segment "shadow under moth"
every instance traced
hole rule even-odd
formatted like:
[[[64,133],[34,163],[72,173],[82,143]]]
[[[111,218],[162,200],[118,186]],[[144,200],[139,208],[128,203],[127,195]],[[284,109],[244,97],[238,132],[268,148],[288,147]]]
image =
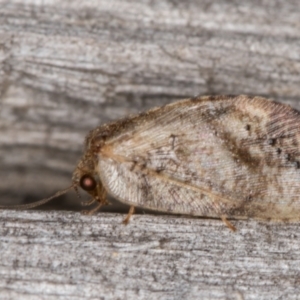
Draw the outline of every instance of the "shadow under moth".
[[[97,206],[89,212],[93,213],[107,203],[107,193],[131,207],[126,222],[134,211],[134,206],[162,212],[220,218],[232,229],[235,229],[227,219],[239,219],[252,218],[269,220],[300,221],[300,113],[289,106],[258,97],[241,96],[210,96],[193,98],[176,102],[124,119],[100,126],[90,132],[85,140],[85,151],[74,172],[71,186],[49,198],[27,205],[13,206],[13,208],[30,208],[44,203],[64,193],[70,189],[80,187],[93,197],[89,203],[98,202]]]

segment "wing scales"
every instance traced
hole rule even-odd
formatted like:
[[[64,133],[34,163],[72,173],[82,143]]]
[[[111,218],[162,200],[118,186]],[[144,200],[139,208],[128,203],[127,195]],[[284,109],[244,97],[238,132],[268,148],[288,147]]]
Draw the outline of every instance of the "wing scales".
[[[159,111],[159,116],[142,123],[119,141],[115,138],[107,143],[112,151],[109,157],[100,157],[98,169],[102,180],[112,194],[119,199],[135,205],[165,211],[207,216],[217,216],[224,215],[236,217],[283,218],[290,219],[299,218],[300,172],[298,130],[300,123],[298,114],[287,106],[271,102],[261,98],[238,97],[234,99],[226,99],[213,103],[209,101],[187,102],[183,105],[172,105],[163,112]],[[124,157],[122,161],[117,157]]]

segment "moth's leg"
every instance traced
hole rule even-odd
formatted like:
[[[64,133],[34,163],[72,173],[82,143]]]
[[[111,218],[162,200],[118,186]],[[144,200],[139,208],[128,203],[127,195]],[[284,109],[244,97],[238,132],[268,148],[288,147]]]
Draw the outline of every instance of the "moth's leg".
[[[228,220],[225,216],[221,216],[221,218],[223,222],[230,230],[235,231],[236,231],[236,227],[229,221]]]
[[[135,207],[133,206],[131,206],[127,215],[123,221],[123,224],[127,225],[128,224],[131,217],[133,215],[135,211]]]
[[[91,200],[82,201],[81,204],[83,206],[88,206],[94,203],[95,201],[96,203],[96,199],[94,198],[89,199]]]
[[[98,203],[98,205],[94,208],[91,210],[83,210],[81,213],[85,215],[92,215],[98,211],[103,205],[102,203]]]
[[[98,205],[94,208],[90,210],[86,210],[82,211],[82,214],[88,215],[92,215],[98,211],[102,206],[107,205],[109,204],[107,200],[106,199],[106,192],[102,185],[98,185],[96,194],[95,195],[91,200],[86,202],[87,204],[85,205],[89,205],[95,203],[93,202],[98,202]]]

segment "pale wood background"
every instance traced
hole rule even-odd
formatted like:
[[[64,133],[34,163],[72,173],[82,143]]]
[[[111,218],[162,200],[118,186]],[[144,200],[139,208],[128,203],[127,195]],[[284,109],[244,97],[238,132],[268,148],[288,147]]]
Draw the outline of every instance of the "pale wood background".
[[[298,1],[191,1],[161,0],[61,1],[55,0],[33,1],[0,1],[0,204],[26,203],[39,199],[69,185],[72,172],[81,154],[83,141],[87,132],[98,124],[179,99],[202,94],[250,94],[274,98],[300,108],[300,7]],[[0,299],[29,299],[172,299],[298,299],[300,278],[298,225],[263,223],[253,221],[235,222],[239,232],[233,234],[220,221],[168,216],[136,215],[127,228],[119,224],[123,216],[105,213],[90,217],[82,216],[74,211],[79,208],[80,201],[71,193],[48,206],[48,211],[17,212],[9,210],[0,212]]]

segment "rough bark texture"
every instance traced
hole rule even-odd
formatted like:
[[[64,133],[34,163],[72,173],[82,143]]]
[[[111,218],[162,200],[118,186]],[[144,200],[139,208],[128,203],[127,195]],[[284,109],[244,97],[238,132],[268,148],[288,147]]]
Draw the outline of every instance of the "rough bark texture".
[[[23,203],[39,199],[69,185],[72,171],[80,156],[84,138],[88,131],[101,123],[180,99],[200,94],[246,94],[270,97],[299,107],[300,85],[300,10],[298,1],[195,1],[160,0],[156,1],[111,0],[103,1],[31,1],[0,1],[0,204]],[[45,299],[69,298],[142,299],[177,299],[199,297],[211,299],[297,299],[299,291],[299,250],[298,225],[288,225],[252,222],[238,222],[239,233],[233,234],[218,221],[160,216],[136,216],[128,227],[120,226],[121,217],[103,214],[92,217],[84,217],[76,213],[54,212],[24,212],[2,211],[1,216],[1,236],[0,297],[40,299],[43,294]],[[72,209],[68,201],[80,202],[71,194],[56,202],[56,208]]]

